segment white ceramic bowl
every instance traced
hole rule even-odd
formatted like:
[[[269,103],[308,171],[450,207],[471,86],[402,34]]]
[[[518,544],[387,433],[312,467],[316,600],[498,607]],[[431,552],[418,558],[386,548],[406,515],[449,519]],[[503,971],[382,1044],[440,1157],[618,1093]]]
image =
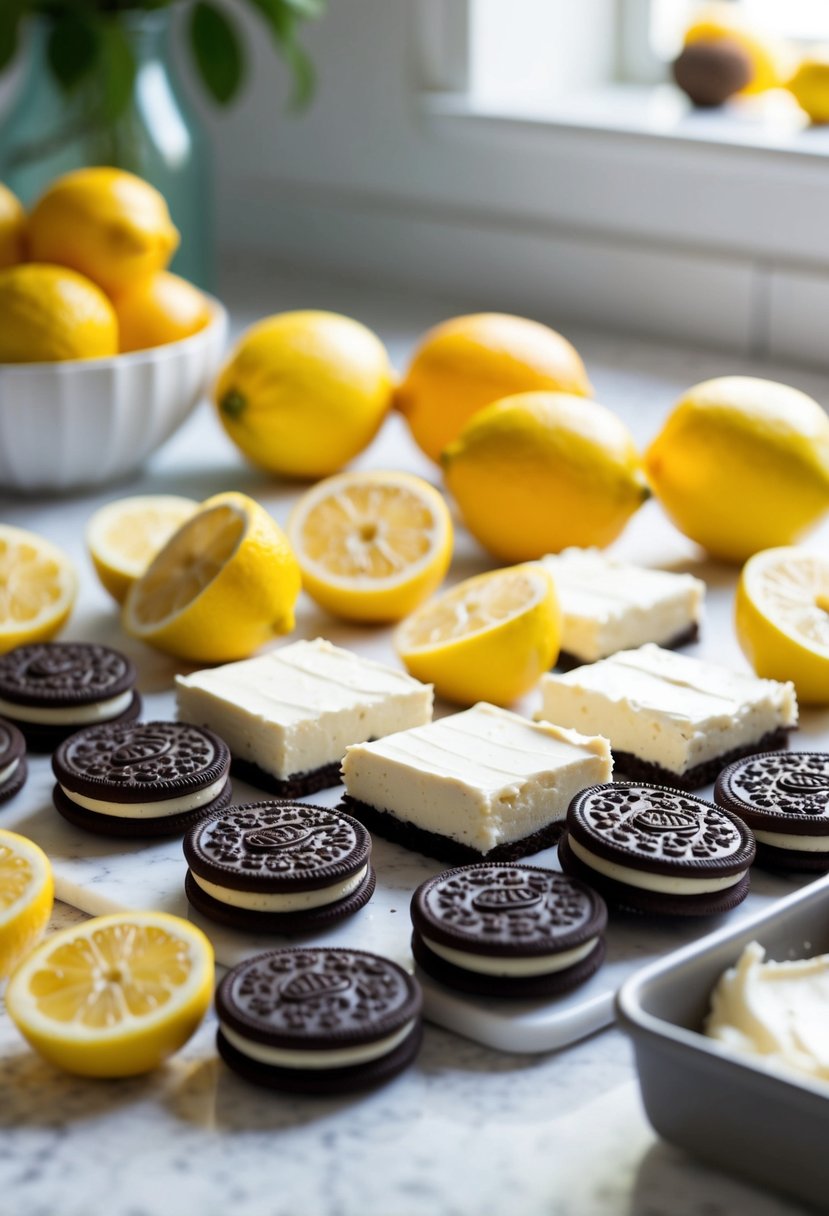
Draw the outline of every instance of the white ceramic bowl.
[[[222,356],[227,334],[227,312],[219,302],[212,298],[213,320],[194,336],[163,346],[102,359],[33,364],[0,364],[0,492],[56,493],[109,482],[135,471],[182,423],[208,389]]]

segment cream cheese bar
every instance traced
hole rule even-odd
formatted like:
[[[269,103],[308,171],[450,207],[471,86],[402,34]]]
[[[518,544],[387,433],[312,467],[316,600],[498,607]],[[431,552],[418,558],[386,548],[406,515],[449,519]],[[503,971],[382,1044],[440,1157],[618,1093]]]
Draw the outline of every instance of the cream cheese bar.
[[[797,725],[798,711],[794,685],[746,675],[649,644],[561,674],[551,673],[541,677],[542,707],[537,719],[604,735],[610,741],[617,770],[630,778],[664,783],[690,790],[713,781],[722,768],[741,756],[786,746],[789,731]]]
[[[321,639],[299,641],[254,658],[176,678],[178,717],[183,721],[208,727],[226,741],[232,754],[232,773],[258,787],[291,799],[339,783],[340,764],[347,746],[430,722],[432,714],[433,689],[401,671],[361,657]]]
[[[553,576],[562,612],[561,650],[563,658],[580,662],[593,662],[619,651],[634,648],[649,642],[671,647],[695,640],[699,634],[706,584],[691,575],[638,567],[611,560],[598,551],[572,548],[556,555],[545,556],[541,561]]]
[[[343,778],[347,792],[342,807],[375,833],[444,861],[516,860],[553,844],[561,832],[568,805],[576,793],[589,786],[611,780],[612,762],[608,741],[544,723],[534,723],[506,710],[481,702],[468,710],[378,741],[348,747],[343,763]]]

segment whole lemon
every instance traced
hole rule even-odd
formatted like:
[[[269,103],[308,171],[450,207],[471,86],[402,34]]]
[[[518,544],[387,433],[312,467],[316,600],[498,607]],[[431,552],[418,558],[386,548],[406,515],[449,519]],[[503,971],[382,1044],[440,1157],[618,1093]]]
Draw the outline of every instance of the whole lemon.
[[[154,347],[187,338],[204,328],[211,319],[210,306],[203,293],[185,279],[163,270],[139,280],[114,297],[113,302],[119,325],[119,343],[122,353]]]
[[[721,2],[708,4],[696,13],[683,38],[684,45],[688,46],[698,42],[712,43],[721,40],[737,44],[748,56],[751,66],[751,80],[741,91],[746,94],[756,94],[782,85],[786,73],[786,50],[782,44],[765,35],[763,31],[750,23],[734,4]]]
[[[25,256],[26,216],[23,206],[14,194],[0,182],[0,269],[22,262]]]
[[[814,400],[792,387],[762,379],[735,376],[709,380],[690,389],[674,408],[646,454],[646,468],[653,491],[676,526],[715,557],[740,563],[761,549],[791,544],[801,538],[829,508],[829,418]]]
[[[829,52],[817,50],[802,60],[786,86],[814,124],[822,124],[829,123]]]
[[[250,460],[272,473],[301,479],[318,479],[338,471],[368,445],[377,432],[391,405],[393,377],[387,353],[378,337],[358,321],[325,311],[294,311],[268,317],[247,330],[219,375],[214,394],[219,416],[229,436]]]
[[[22,363],[104,357],[116,354],[118,347],[118,326],[112,304],[100,289],[81,275],[59,266],[25,263],[0,271],[0,363]]]
[[[469,531],[494,555],[507,563],[531,560],[570,546],[606,546],[621,532],[627,521],[649,495],[638,452],[626,427],[611,411],[597,403],[564,393],[520,393],[492,404],[476,414],[442,455],[446,484],[455,497]]]
[[[471,416],[494,401],[512,394],[534,391],[549,391],[588,396],[593,392],[578,352],[562,335],[543,324],[521,317],[495,313],[461,316],[445,321],[428,332],[417,347],[396,397],[397,406],[405,416],[415,441],[429,457],[437,462],[444,447],[456,438]]]
[[[114,294],[136,281],[166,267],[179,243],[179,235],[171,220],[166,202],[158,190],[139,177],[121,170],[107,167],[95,167],[74,171],[56,179],[39,199],[29,216],[29,249],[33,259],[67,266],[84,274],[109,294]]]

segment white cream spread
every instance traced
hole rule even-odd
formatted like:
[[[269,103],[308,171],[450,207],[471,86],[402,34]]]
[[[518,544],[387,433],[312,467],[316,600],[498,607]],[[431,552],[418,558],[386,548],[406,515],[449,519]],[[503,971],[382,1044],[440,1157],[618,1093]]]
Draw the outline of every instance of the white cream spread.
[[[14,759],[11,763],[0,770],[0,787],[7,782],[17,770],[19,766],[19,759]]]
[[[737,748],[754,743],[773,730],[796,726],[798,713],[794,685],[742,674],[649,644],[561,675],[550,673],[541,678],[542,706],[538,718],[579,730],[592,731],[609,738],[611,747],[680,773]]]
[[[706,1034],[735,1051],[752,1055],[769,1066],[829,1082],[829,954],[789,961],[764,961],[764,947],[753,941],[745,949],[734,967],[724,973],[713,990],[710,1011],[705,1023]]]
[[[224,904],[252,911],[275,912],[303,911],[328,905],[345,898],[358,888],[365,879],[368,869],[367,863],[357,873],[342,881],[322,888],[294,893],[261,893],[231,889],[208,881],[191,871],[192,878],[204,892]]]
[[[280,779],[340,761],[347,746],[431,721],[433,690],[401,671],[363,658],[320,639],[298,642],[250,659],[176,678],[178,719],[212,729],[226,741],[235,758],[253,763]]]
[[[391,1053],[410,1035],[417,1023],[412,1019],[394,1034],[367,1044],[348,1048],[312,1050],[276,1048],[256,1041],[240,1034],[223,1023],[219,1023],[221,1031],[228,1042],[240,1052],[248,1057],[264,1064],[285,1068],[322,1070],[356,1065],[369,1062]]]
[[[746,873],[745,869],[727,877],[697,879],[650,873],[616,863],[599,856],[568,834],[567,844],[573,854],[585,864],[610,879],[645,890],[672,894],[687,895],[702,894],[722,891],[739,883]]]
[[[375,742],[347,748],[342,775],[349,795],[425,830],[462,842],[484,855],[498,845],[523,838],[563,818],[572,797],[587,786],[611,780],[612,760],[606,738],[589,737],[545,723],[533,723],[513,713],[482,702],[468,710]]]
[[[33,724],[56,725],[87,725],[108,720],[121,714],[130,707],[135,693],[130,690],[115,697],[90,704],[59,708],[45,708],[19,704],[0,699],[0,715],[15,720]]]
[[[795,850],[810,853],[829,853],[829,833],[821,836],[799,835],[763,830],[752,829],[756,841],[778,848]]]
[[[596,549],[585,550],[573,548],[556,555],[548,555],[541,560],[553,576],[562,612],[562,650],[586,662],[592,662],[621,650],[636,647],[648,642],[666,644],[700,623],[706,584],[691,575],[638,567],[613,561]]]
[[[68,799],[87,810],[120,818],[136,818],[147,819],[158,818],[181,813],[203,806],[217,798],[225,787],[227,780],[226,775],[203,789],[174,798],[143,803],[132,803],[97,800],[68,789],[61,785],[61,789]]]
[[[597,944],[599,938],[593,938],[578,947],[555,954],[517,958],[498,957],[476,954],[443,945],[424,935],[422,939],[432,952],[454,965],[480,974],[515,978],[530,977],[556,973],[581,961],[589,955]]]

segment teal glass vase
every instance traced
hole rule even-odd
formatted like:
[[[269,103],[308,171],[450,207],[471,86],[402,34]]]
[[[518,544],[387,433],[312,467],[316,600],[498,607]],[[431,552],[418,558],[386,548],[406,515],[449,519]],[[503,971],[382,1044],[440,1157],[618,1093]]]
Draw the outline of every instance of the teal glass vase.
[[[209,291],[215,282],[212,231],[212,179],[209,142],[200,122],[182,95],[169,61],[170,14],[166,9],[118,16],[137,66],[131,102],[115,121],[104,121],[97,79],[85,80],[68,92],[52,76],[47,61],[48,17],[30,21],[23,53],[26,59],[21,87],[0,124],[0,179],[29,206],[56,176],[87,165],[111,165],[134,172],[153,184],[164,196],[182,240],[171,269]]]

